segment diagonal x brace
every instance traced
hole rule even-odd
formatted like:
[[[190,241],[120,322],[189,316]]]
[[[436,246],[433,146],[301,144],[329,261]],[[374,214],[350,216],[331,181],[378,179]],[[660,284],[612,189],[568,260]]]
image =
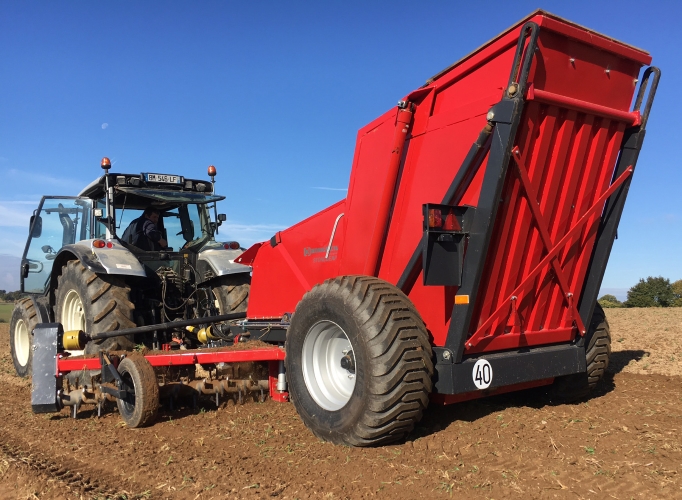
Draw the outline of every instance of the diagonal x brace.
[[[554,245],[551,239],[547,228],[549,224],[539,209],[539,203],[536,191],[530,180],[518,147],[514,147],[512,153],[523,188],[526,194],[527,201],[534,219],[546,252],[550,253]],[[586,331],[575,302],[573,299],[573,294],[569,289],[566,278],[558,260],[558,254],[551,259],[551,265],[573,319],[581,336],[585,335]]]
[[[476,333],[466,341],[465,348],[470,350],[477,345],[483,337],[483,334],[491,327],[493,323],[505,313],[509,312],[511,297],[518,296],[527,289],[535,278],[559,253],[575,236],[583,227],[586,223],[597,211],[602,210],[605,202],[633,173],[633,167],[629,166],[624,170],[622,174],[615,179],[610,186],[580,218],[575,224],[534,268],[510,295],[508,299],[501,304],[495,312],[491,314],[485,322],[479,326]]]

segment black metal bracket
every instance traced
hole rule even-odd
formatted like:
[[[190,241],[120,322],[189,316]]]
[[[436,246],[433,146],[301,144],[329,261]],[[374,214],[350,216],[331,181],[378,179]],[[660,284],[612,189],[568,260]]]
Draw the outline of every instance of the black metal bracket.
[[[661,72],[657,67],[649,67],[644,73],[635,103],[634,110],[639,112],[643,102],[645,92],[651,80],[649,91],[645,107],[641,114],[641,123],[637,126],[630,128],[625,131],[612,181],[621,176],[626,169],[632,167],[633,172],[611,196],[607,201],[603,212],[589,265],[578,308],[583,324],[588,325],[591,319],[613,245],[639,155],[645,138],[646,126],[660,78]]]
[[[585,372],[586,368],[585,351],[583,347],[572,344],[559,345],[484,354],[476,356],[468,357],[459,363],[455,363],[452,351],[444,348],[433,348],[436,356],[434,393],[451,395],[473,392],[481,390],[475,384],[475,368],[477,361],[484,360],[490,365],[490,385],[482,391],[491,391],[498,388],[516,384],[527,383],[562,376]]]
[[[113,396],[118,399],[128,400],[131,394],[126,390],[119,390],[106,386],[100,385],[99,388],[103,393],[109,394]]]
[[[104,351],[100,351],[99,355],[100,359],[101,371],[101,378],[103,383],[116,382],[118,387],[123,387],[123,381],[118,373],[117,368],[113,363],[109,357]]]
[[[63,326],[58,323],[42,323],[37,325],[33,331],[32,347],[33,351],[31,404],[33,413],[44,413],[59,412],[61,407],[57,392],[61,385],[61,377],[57,371],[57,362],[59,350],[59,340],[63,335]]]
[[[122,379],[116,367],[108,355],[104,351],[100,351],[101,377],[102,383],[115,382],[118,389],[102,385],[98,386],[103,393],[109,394],[117,398],[132,404],[134,404],[134,392],[128,390],[128,385]]]
[[[461,286],[462,265],[468,232],[475,211],[474,207],[444,205],[440,204],[423,204],[423,211],[424,222],[423,227],[424,232],[422,241],[423,283],[428,286]]]
[[[462,284],[459,288],[457,294],[467,296],[467,300],[454,305],[445,345],[454,355],[454,363],[462,363],[464,347],[476,303],[479,285],[487,257],[496,219],[499,202],[511,157],[511,153],[525,104],[524,91],[536,49],[539,30],[538,25],[529,21],[522,27],[507,90],[501,102],[494,106],[489,115],[489,120],[495,124],[487,165],[475,214],[470,233],[462,277]]]

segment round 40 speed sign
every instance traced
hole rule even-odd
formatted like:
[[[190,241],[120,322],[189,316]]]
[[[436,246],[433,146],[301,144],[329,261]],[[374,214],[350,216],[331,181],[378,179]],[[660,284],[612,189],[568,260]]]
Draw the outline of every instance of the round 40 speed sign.
[[[484,359],[479,359],[474,365],[472,373],[473,382],[478,389],[484,389],[488,388],[491,384],[493,377],[493,372],[492,367],[488,361]]]

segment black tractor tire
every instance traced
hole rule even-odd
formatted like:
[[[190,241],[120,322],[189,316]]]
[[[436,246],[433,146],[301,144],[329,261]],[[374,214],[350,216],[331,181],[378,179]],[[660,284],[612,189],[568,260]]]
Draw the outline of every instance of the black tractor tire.
[[[304,296],[297,306],[287,334],[285,363],[290,398],[303,422],[318,438],[338,444],[353,446],[373,446],[403,439],[421,419],[428,405],[434,371],[431,346],[425,325],[408,297],[393,285],[377,278],[364,276],[343,276],[318,284]],[[341,397],[334,400],[325,398],[325,390],[345,384],[354,377],[355,381],[351,388],[344,386]]]
[[[587,372],[557,378],[550,389],[550,396],[558,402],[572,402],[585,398],[597,385],[604,375],[608,366],[611,353],[611,343],[610,328],[602,307],[597,302],[584,340]]]
[[[216,307],[220,314],[227,314],[241,312],[246,312],[247,308],[250,289],[250,277],[247,272],[238,274],[225,276],[215,280],[212,290],[216,301]]]
[[[16,302],[12,314],[10,322],[10,350],[12,359],[17,375],[21,377],[27,377],[31,375],[32,369],[32,337],[31,333],[36,326],[38,321],[38,315],[32,300],[29,297]]]
[[[154,370],[150,363],[140,354],[127,357],[121,361],[118,367],[118,371],[123,381],[123,388],[128,392],[128,396],[125,400],[117,399],[118,410],[123,420],[129,428],[143,427],[153,422],[157,416],[159,405],[159,388]]]
[[[55,320],[63,325],[65,331],[81,329],[90,334],[105,332],[134,327],[133,314],[135,307],[130,300],[130,290],[121,277],[97,274],[89,270],[79,261],[74,260],[68,262],[62,269],[62,273],[58,278],[58,284],[55,294]],[[94,354],[102,350],[108,351],[121,350],[132,350],[134,346],[133,340],[125,335],[87,343],[84,354]],[[80,322],[76,319],[82,313]]]

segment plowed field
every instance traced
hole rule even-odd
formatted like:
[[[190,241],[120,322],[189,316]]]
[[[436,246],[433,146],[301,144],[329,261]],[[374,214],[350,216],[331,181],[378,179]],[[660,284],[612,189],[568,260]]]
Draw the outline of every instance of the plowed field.
[[[114,409],[101,418],[84,408],[75,421],[68,414],[32,415],[30,405],[30,381],[15,377],[9,353],[7,324],[0,326],[0,498],[162,498],[203,499],[229,497],[244,498],[420,498],[647,498],[682,498],[682,308],[663,310],[608,310],[614,350],[609,372],[591,399],[571,405],[551,405],[537,389],[443,408],[431,407],[415,433],[405,443],[374,449],[353,449],[320,442],[306,430],[291,405],[269,402],[235,406],[231,401],[217,409],[209,399],[196,410],[162,411],[156,425],[140,430],[125,429]]]

